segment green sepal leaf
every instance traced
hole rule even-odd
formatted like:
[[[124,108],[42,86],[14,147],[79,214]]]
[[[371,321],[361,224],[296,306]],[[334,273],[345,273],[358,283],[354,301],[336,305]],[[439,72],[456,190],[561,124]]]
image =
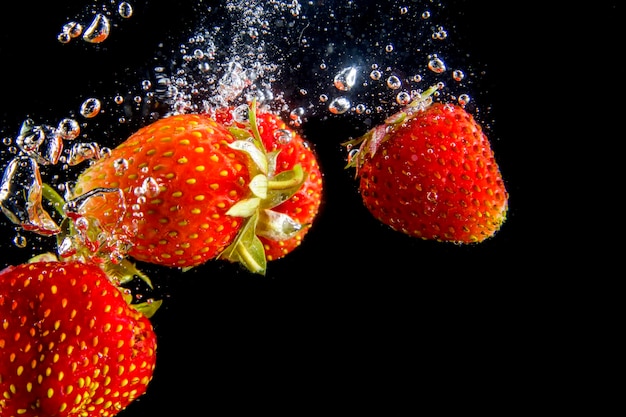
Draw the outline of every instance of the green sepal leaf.
[[[267,198],[262,201],[261,207],[268,209],[275,207],[291,198],[303,185],[306,179],[306,175],[300,164],[296,164],[292,170],[284,171],[269,180],[268,187],[268,193]]]
[[[256,227],[256,232],[258,236],[262,236],[269,239],[277,241],[281,241],[289,239],[293,237],[301,230],[303,226],[288,215],[283,213],[267,209],[260,212],[259,220]]]
[[[256,212],[260,205],[261,199],[257,197],[252,197],[239,201],[232,206],[226,213],[228,215],[238,217],[250,217]]]
[[[217,259],[225,259],[234,262],[240,263],[246,267],[250,272],[265,275],[267,262],[265,255],[265,251],[262,243],[256,234],[256,227],[259,217],[257,212],[247,220],[240,230],[236,238],[231,245],[218,255]]]
[[[237,140],[229,144],[230,148],[241,151],[247,153],[253,162],[255,169],[266,175],[268,174],[268,161],[263,150],[259,149],[254,143],[248,140]]]
[[[267,197],[268,189],[268,179],[266,175],[262,174],[258,174],[252,178],[248,186],[252,192],[255,196],[261,199],[265,199]]]
[[[148,276],[137,268],[136,265],[125,258],[119,263],[108,262],[104,264],[103,269],[111,279],[115,280],[118,285],[127,283],[131,281],[136,277],[138,277],[148,285],[153,290],[153,284]]]
[[[245,129],[234,126],[228,128],[229,132],[238,140],[242,140],[246,141],[253,140],[249,131]]]
[[[135,309],[143,314],[148,318],[151,318],[162,305],[162,300],[150,300],[145,302],[133,304],[129,304]]]

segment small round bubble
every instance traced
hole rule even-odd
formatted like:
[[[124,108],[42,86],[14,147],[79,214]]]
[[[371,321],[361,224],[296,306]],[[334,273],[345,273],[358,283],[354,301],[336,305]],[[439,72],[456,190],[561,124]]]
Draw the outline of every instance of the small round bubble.
[[[59,123],[57,127],[57,132],[63,140],[74,140],[79,136],[80,132],[80,126],[78,122],[74,119],[70,118],[63,118]]]
[[[396,101],[398,104],[403,106],[408,104],[411,100],[411,95],[407,92],[403,91],[398,93],[396,97]]]
[[[387,80],[387,85],[389,88],[394,90],[399,88],[402,86],[402,82],[398,76],[392,75]]]
[[[83,117],[88,118],[92,118],[99,114],[101,107],[101,103],[99,99],[95,98],[87,98],[81,105],[80,109],[80,113]]]
[[[454,70],[452,74],[453,79],[456,81],[462,81],[465,77],[465,75],[463,71],[461,70]]]
[[[428,68],[432,71],[439,74],[442,73],[446,71],[446,66],[444,62],[438,56],[434,55],[433,55],[428,62]]]
[[[124,1],[119,3],[118,8],[118,14],[123,18],[130,18],[133,14],[133,8],[131,4],[127,2]]]
[[[14,245],[19,248],[24,248],[26,247],[28,242],[27,241],[26,237],[25,237],[19,233],[14,236],[13,241]]]
[[[346,97],[337,97],[330,102],[328,109],[333,114],[342,114],[350,109],[351,103]]]

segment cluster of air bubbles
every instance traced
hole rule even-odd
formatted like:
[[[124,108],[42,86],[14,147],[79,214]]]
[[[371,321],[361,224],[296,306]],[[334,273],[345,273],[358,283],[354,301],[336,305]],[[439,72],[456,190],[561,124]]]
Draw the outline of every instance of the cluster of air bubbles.
[[[41,173],[41,166],[58,166],[63,172],[86,161],[101,159],[112,151],[93,141],[81,141],[77,140],[81,135],[81,123],[74,117],[61,118],[56,124],[36,123],[31,117],[24,120],[15,138],[5,137],[2,142],[13,157],[5,167],[0,186],[0,205],[4,214],[17,226],[24,230],[33,231],[42,236],[57,234],[60,229],[43,204],[44,183]],[[80,106],[78,113],[87,120],[93,118],[101,112],[101,103],[99,99],[91,97],[84,100]],[[22,235],[16,235],[14,242],[18,247],[24,241]],[[61,191],[69,191],[64,182],[56,186]],[[51,179],[58,180],[58,174]]]
[[[97,44],[104,42],[109,37],[112,25],[111,19],[119,17],[125,20],[133,16],[133,6],[128,2],[122,1],[117,4],[115,12],[109,10],[105,6],[102,10],[94,11],[91,18],[82,23],[77,19],[66,22],[62,27],[60,32],[57,36],[57,40],[65,45],[77,37],[88,43]]]

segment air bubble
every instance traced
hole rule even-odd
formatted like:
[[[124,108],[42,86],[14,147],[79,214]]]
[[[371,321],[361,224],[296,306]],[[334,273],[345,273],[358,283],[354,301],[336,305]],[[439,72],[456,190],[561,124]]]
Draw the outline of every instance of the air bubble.
[[[464,105],[468,104],[469,103],[471,99],[469,95],[467,94],[461,94],[458,99],[459,104]]]
[[[75,119],[69,118],[63,118],[59,123],[57,127],[57,132],[63,140],[74,140],[79,136],[80,132],[80,128],[79,124]]]
[[[27,241],[26,237],[18,233],[14,236],[13,241],[14,245],[19,248],[24,248],[26,247],[28,242]]]
[[[445,64],[438,56],[434,55],[430,58],[430,59],[428,63],[428,68],[432,71],[439,74],[445,72],[446,68]]]
[[[292,133],[290,130],[282,129],[278,129],[274,131],[274,137],[278,143],[284,145],[289,143],[292,139]]]
[[[393,90],[398,89],[402,86],[402,82],[398,76],[392,75],[387,80],[387,86]]]
[[[333,114],[342,114],[350,109],[351,103],[346,97],[337,97],[330,102],[328,109]]]
[[[463,80],[465,76],[464,72],[461,70],[454,70],[452,74],[454,80],[459,82]]]
[[[83,40],[90,43],[100,43],[107,39],[109,35],[110,31],[110,23],[108,18],[104,14],[98,13],[94,18],[90,25],[85,31],[83,35]]]
[[[129,18],[131,17],[133,13],[133,9],[131,4],[127,2],[123,1],[118,6],[118,14],[123,18]]]
[[[95,98],[87,98],[81,105],[80,109],[80,113],[83,117],[88,118],[92,118],[99,114],[101,107],[101,103],[99,99]]]
[[[354,67],[347,67],[339,72],[334,78],[334,85],[338,90],[343,91],[347,91],[351,89],[354,85],[356,81],[357,69]]]
[[[403,106],[409,104],[411,100],[411,96],[408,92],[402,91],[404,92],[399,92],[396,97],[396,101],[399,105]]]
[[[129,164],[128,160],[123,158],[119,158],[113,162],[113,165],[116,173],[120,174],[124,172],[128,169]]]

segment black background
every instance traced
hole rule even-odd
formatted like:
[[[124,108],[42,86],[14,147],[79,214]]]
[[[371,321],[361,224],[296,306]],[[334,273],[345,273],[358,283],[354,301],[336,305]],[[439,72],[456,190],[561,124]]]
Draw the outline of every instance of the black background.
[[[510,209],[506,223],[495,237],[479,245],[462,247],[411,239],[376,222],[362,206],[351,174],[343,169],[344,157],[336,143],[325,139],[330,135],[345,137],[356,132],[352,126],[312,118],[301,131],[315,145],[325,177],[325,196],[319,217],[302,246],[284,259],[270,263],[266,277],[252,276],[235,265],[211,262],[186,273],[141,265],[153,280],[166,303],[153,319],[159,340],[159,357],[155,377],[146,394],[119,416],[161,415],[176,409],[176,415],[249,415],[256,412],[271,415],[300,415],[306,412],[350,415],[379,406],[386,416],[410,414],[421,407],[419,398],[430,397],[465,402],[469,408],[490,407],[489,396],[517,401],[510,377],[533,375],[537,359],[554,354],[544,343],[557,333],[560,315],[547,314],[555,293],[545,242],[538,242],[534,211],[540,208],[529,180],[539,162],[528,144],[537,128],[521,121],[520,108],[528,106],[546,48],[552,48],[541,29],[552,18],[526,2],[448,1],[446,9],[460,49],[486,73],[475,87],[482,106],[489,107],[489,135],[510,195]],[[50,1],[36,6],[18,3],[12,13],[2,12],[0,30],[0,75],[5,92],[0,106],[3,135],[15,134],[25,117],[54,118],[76,104],[65,102],[111,81],[112,75],[143,66],[154,57],[154,41],[190,28],[193,17],[185,1],[171,1],[165,13],[162,6],[140,4],[132,24],[124,25],[98,54],[62,47],[54,39],[61,25],[77,10],[73,2],[62,6]],[[2,221],[2,266],[25,261],[32,253],[14,248],[10,243],[15,231],[7,221]],[[446,393],[481,388],[478,396],[449,398]]]

